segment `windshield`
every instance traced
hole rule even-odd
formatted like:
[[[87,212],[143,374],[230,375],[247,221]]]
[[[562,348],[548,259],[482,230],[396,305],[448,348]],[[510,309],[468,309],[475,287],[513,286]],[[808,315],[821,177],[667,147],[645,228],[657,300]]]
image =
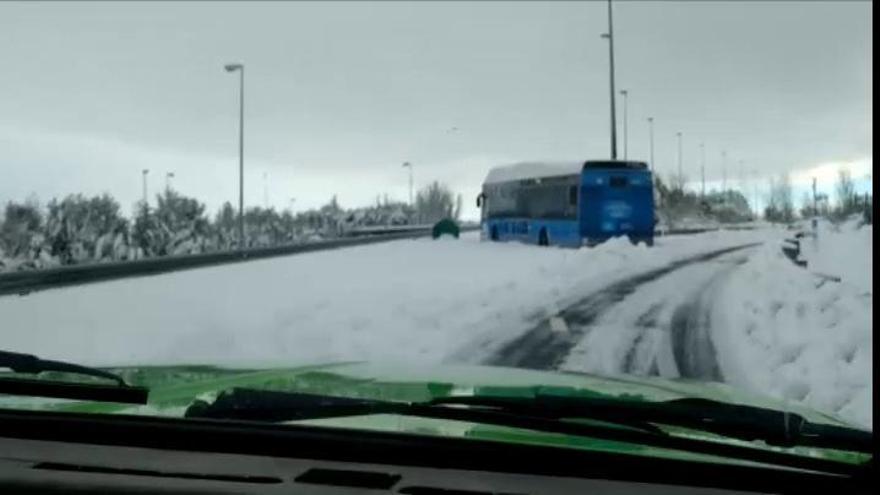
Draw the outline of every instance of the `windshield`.
[[[596,2],[96,2],[0,3],[0,351],[0,407],[183,416],[194,401],[221,417],[225,412],[210,400],[233,388],[421,403],[457,396],[544,397],[548,394],[644,402],[701,399],[643,413],[637,425],[611,425],[656,434],[654,423],[741,443],[776,438],[762,427],[747,439],[699,423],[719,420],[717,402],[791,413],[810,422],[872,431],[872,5],[868,2]],[[414,410],[371,404],[356,411],[401,411],[421,426],[443,422],[449,403]],[[317,422],[375,427],[367,418],[329,417]],[[29,382],[23,379],[79,384],[88,392]],[[768,421],[782,428],[794,423],[768,413]],[[546,408],[543,398],[515,413]],[[142,387],[119,395],[106,388]],[[580,402],[576,414],[596,413]]]

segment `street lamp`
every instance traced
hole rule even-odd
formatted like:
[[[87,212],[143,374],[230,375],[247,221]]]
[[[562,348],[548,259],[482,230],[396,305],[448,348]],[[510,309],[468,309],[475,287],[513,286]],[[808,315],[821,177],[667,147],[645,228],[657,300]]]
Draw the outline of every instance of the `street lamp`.
[[[268,192],[268,177],[267,172],[263,172],[264,192],[264,207],[267,211],[269,207]]]
[[[628,156],[628,128],[627,124],[628,110],[627,112],[628,107],[627,103],[628,99],[628,90],[625,89],[620,91],[620,93],[623,97],[624,110],[623,115],[624,146],[624,160],[626,160]]]
[[[684,181],[682,165],[682,159],[683,161],[682,152],[682,132],[676,132],[678,143],[678,180],[679,186],[683,191],[684,185]]]
[[[412,208],[413,206],[413,165],[409,162],[404,162],[402,166],[409,169],[409,203]]]
[[[649,124],[649,135],[650,157],[650,169],[653,171],[655,167],[654,166],[654,117],[648,117],[647,120]]]
[[[726,163],[727,151],[723,150],[721,153],[722,157],[722,190],[724,195],[726,196],[726,190],[727,192],[726,183]]]
[[[175,177],[175,174],[172,172],[167,172],[166,175],[165,179],[165,183],[166,195],[169,190],[170,192],[170,179]]]
[[[705,198],[705,145],[702,141],[700,144],[701,154],[701,197]]]
[[[753,181],[753,188],[755,211],[755,220],[759,219],[760,213],[759,205],[758,203],[759,199],[758,192],[758,174],[756,169],[752,169]]]
[[[149,172],[149,169],[142,169],[142,180],[143,200],[143,204],[146,209],[148,204],[147,187],[147,176]]]
[[[239,101],[240,105],[239,140],[239,231],[239,248],[243,250],[245,245],[244,238],[244,222],[243,199],[243,123],[244,101],[244,68],[243,64],[237,63],[224,65],[226,72],[233,72],[238,71],[240,74],[240,88]]]
[[[610,91],[610,116],[611,138],[611,159],[616,161],[617,157],[616,132],[616,119],[615,96],[614,62],[613,35],[612,2],[608,0],[608,32],[601,35],[601,37],[609,41],[609,59]]]

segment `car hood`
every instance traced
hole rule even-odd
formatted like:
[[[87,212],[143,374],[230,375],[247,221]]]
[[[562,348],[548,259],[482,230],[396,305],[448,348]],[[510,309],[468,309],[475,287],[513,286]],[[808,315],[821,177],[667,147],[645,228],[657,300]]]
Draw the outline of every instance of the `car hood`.
[[[622,399],[636,401],[661,401],[685,398],[699,398],[794,412],[811,421],[853,427],[837,417],[768,398],[748,394],[721,383],[625,376],[606,376],[569,372],[548,372],[511,368],[476,366],[421,366],[381,363],[346,362],[293,367],[269,367],[227,368],[211,366],[132,366],[106,368],[121,375],[128,383],[150,387],[149,403],[145,406],[7,397],[0,401],[0,406],[60,411],[114,414],[129,414],[182,417],[188,405],[197,399],[210,401],[220,392],[235,387],[411,402],[454,396],[527,397],[542,393]],[[707,456],[634,445],[457,421],[378,415],[371,416],[299,421],[295,423],[312,425],[485,439],[519,443],[544,444],[596,450],[625,451],[656,456],[705,459]],[[858,462],[865,456],[821,449],[789,449],[803,455]],[[777,450],[760,442],[746,442],[688,430],[688,435],[736,444]]]

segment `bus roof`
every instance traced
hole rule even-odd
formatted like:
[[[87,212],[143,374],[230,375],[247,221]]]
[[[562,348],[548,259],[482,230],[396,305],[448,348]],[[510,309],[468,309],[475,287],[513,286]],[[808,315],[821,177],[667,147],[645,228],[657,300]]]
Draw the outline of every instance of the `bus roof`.
[[[646,162],[618,160],[592,160],[588,161],[556,161],[534,162],[522,162],[491,168],[484,182],[488,184],[505,182],[536,178],[563,176],[580,174],[583,169],[648,169]]]
[[[521,162],[508,165],[493,167],[489,172],[484,182],[487,183],[497,183],[527,179],[531,178],[573,175],[580,174],[584,164],[583,161],[556,161],[552,162]]]

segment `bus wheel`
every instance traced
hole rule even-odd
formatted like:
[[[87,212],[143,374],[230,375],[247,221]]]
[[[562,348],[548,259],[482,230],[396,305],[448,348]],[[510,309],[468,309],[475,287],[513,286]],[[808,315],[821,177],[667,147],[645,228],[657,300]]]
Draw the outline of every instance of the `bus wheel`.
[[[494,241],[498,241],[498,231],[497,226],[493,226],[491,229],[490,234],[490,239]]]
[[[541,246],[547,246],[549,245],[549,241],[546,229],[541,229],[540,233],[539,234],[538,244]]]

